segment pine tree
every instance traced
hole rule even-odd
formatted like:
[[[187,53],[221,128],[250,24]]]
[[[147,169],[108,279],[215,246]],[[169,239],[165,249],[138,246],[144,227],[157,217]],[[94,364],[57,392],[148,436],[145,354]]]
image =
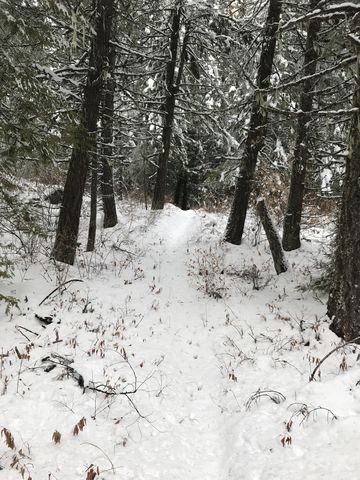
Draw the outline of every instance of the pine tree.
[[[315,80],[313,76],[316,71],[319,48],[317,44],[317,39],[321,23],[320,19],[314,19],[309,21],[307,29],[307,36],[305,48],[303,73],[307,78],[304,82],[300,98],[299,107],[301,114],[298,119],[296,137],[294,156],[292,166],[291,181],[287,207],[284,223],[283,240],[282,239],[283,247],[286,251],[294,250],[300,247],[300,227],[305,187],[306,172],[309,155],[309,128],[313,101]],[[319,1],[317,0],[310,0],[310,6],[311,10],[315,9]]]
[[[356,338],[359,342],[360,328],[360,186],[359,182],[360,174],[360,59],[358,55],[355,91],[354,95],[353,106],[355,110],[349,134],[348,155],[346,162],[346,168],[343,191],[341,211],[338,227],[337,244],[335,258],[335,272],[328,303],[328,315],[332,322],[330,328],[338,335],[347,340]],[[352,34],[352,39],[360,55],[360,30],[357,28],[357,34]]]
[[[114,108],[115,78],[114,80],[115,69],[116,53],[114,45],[110,45],[109,60],[109,67],[108,76],[106,80],[104,90],[102,102],[101,123],[101,182],[100,180],[102,197],[104,217],[103,224],[105,228],[114,227],[117,223],[117,217],[114,190],[112,161],[113,151],[113,143],[114,137],[113,133],[114,115]],[[112,38],[114,41],[114,34]]]
[[[267,94],[266,90],[269,86],[276,46],[276,34],[280,18],[281,8],[281,2],[277,0],[270,0],[268,14],[265,25],[263,42],[257,74],[257,91],[253,100],[249,128],[245,144],[242,161],[239,174],[237,179],[234,197],[226,228],[224,239],[230,243],[237,244],[241,243],[249,200],[253,185],[258,156],[259,152],[264,145],[266,133],[267,117],[267,111],[263,108],[267,98]]]
[[[182,0],[178,0],[175,5],[172,15],[170,39],[169,44],[169,59],[167,64],[165,80],[165,100],[163,108],[164,113],[161,142],[161,151],[159,155],[155,185],[153,194],[152,207],[153,210],[163,209],[165,201],[167,169],[170,153],[173,129],[176,101],[176,94],[178,93],[182,70],[181,65],[184,59],[180,59],[180,64],[178,73],[176,77],[176,68],[178,65],[178,54],[181,23],[183,12]]]
[[[54,258],[59,261],[70,264],[74,264],[79,227],[82,202],[89,163],[89,159],[96,157],[96,135],[100,104],[103,88],[105,74],[108,63],[110,35],[113,17],[114,0],[94,0],[93,6],[94,16],[94,36],[92,34],[86,83],[83,94],[83,101],[81,117],[73,148],[65,185],[63,201],[60,213],[53,253]],[[94,242],[94,236],[89,241]]]

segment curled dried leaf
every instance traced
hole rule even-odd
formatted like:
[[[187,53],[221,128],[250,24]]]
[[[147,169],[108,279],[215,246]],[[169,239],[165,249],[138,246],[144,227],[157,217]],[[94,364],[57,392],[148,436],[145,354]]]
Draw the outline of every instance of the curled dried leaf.
[[[61,441],[61,433],[57,431],[54,431],[53,435],[52,436],[52,441],[56,444],[60,443]]]

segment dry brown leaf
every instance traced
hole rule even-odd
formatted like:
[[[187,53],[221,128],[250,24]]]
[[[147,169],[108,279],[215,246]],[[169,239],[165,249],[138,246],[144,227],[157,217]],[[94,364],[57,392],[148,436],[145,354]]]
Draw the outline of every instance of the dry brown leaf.
[[[4,436],[5,438],[5,442],[8,447],[8,448],[12,449],[16,449],[15,448],[14,438],[10,431],[5,428],[4,427],[1,431],[1,436]]]
[[[95,480],[98,475],[99,477],[99,468],[94,466],[95,465],[90,465],[88,469],[87,468],[87,473],[86,480]]]
[[[78,435],[81,430],[82,432],[86,424],[86,418],[84,417],[82,417],[79,421],[74,427],[73,431],[73,435],[76,436]]]
[[[57,444],[61,442],[61,433],[57,431],[54,431],[53,436],[52,434],[52,439],[55,444]]]

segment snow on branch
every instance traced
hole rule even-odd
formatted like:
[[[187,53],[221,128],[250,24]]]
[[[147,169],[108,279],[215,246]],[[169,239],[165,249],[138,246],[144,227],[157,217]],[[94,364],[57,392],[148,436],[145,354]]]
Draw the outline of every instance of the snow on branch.
[[[342,67],[356,62],[357,58],[356,54],[348,57],[336,64],[336,65],[320,71],[312,75],[304,76],[297,80],[292,81],[287,83],[281,84],[276,85],[265,90],[268,92],[275,91],[279,90],[292,87],[302,83],[307,80],[317,78],[336,70]],[[260,88],[256,91],[262,91]]]
[[[360,46],[360,37],[356,36],[358,35],[353,34],[349,34],[349,37],[351,41],[355,43],[359,48]]]
[[[292,116],[298,116],[302,115],[313,116],[330,116],[347,115],[356,113],[360,110],[355,107],[347,109],[329,110],[313,110],[310,112],[306,112],[299,110],[294,111],[290,110],[286,110],[275,108],[277,107],[267,106],[269,107],[264,107],[266,110],[283,115]]]
[[[313,19],[320,19],[331,18],[331,16],[335,16],[338,14],[351,13],[355,13],[360,12],[360,4],[351,2],[342,2],[344,3],[335,4],[327,8],[318,8],[312,11],[307,14],[294,19],[290,20],[280,27],[278,31],[286,30],[297,24],[305,21],[309,21]]]

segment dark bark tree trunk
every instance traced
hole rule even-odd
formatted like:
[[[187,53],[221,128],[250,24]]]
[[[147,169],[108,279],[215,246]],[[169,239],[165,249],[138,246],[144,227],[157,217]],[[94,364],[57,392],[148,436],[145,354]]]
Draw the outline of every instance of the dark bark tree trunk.
[[[182,201],[180,207],[182,210],[186,210],[189,208],[188,203],[188,190],[189,176],[187,172],[186,171],[185,176],[183,183],[183,190]]]
[[[181,73],[180,69],[176,80],[175,76],[178,53],[178,48],[180,32],[182,11],[182,0],[176,2],[176,4],[172,19],[170,42],[170,58],[167,65],[165,84],[166,96],[164,107],[164,116],[162,134],[162,150],[159,156],[158,162],[158,166],[155,185],[152,202],[152,209],[155,210],[164,208],[166,189],[167,166],[170,153],[176,101],[176,96],[181,78]]]
[[[174,203],[175,205],[183,210],[187,210],[188,208],[188,179],[189,173],[184,170],[182,170],[178,175],[174,197]]]
[[[78,139],[78,144],[73,146],[73,148],[64,189],[64,193],[59,218],[54,246],[52,254],[55,260],[63,262],[72,265],[74,262],[78,235],[80,214],[88,167],[88,145],[91,137],[79,127],[77,135]]]
[[[264,199],[260,198],[257,201],[257,211],[266,234],[269,244],[274,263],[274,266],[277,274],[283,273],[287,271],[288,267],[284,254],[281,243],[280,238],[277,232],[274,224],[271,218],[269,213]]]
[[[91,194],[90,215],[88,235],[88,239],[87,244],[86,251],[93,251],[95,247],[96,233],[97,207],[97,200],[98,178],[98,165],[96,153],[94,152],[91,159]]]
[[[267,117],[266,110],[262,108],[262,103],[266,103],[267,95],[266,90],[269,86],[276,45],[276,34],[281,12],[281,0],[270,0],[269,8],[264,31],[264,37],[259,64],[256,84],[260,92],[257,92],[253,101],[249,129],[245,145],[242,161],[238,178],[237,178],[234,197],[224,237],[225,241],[237,245],[241,244],[249,199],[253,186],[258,154],[264,145],[266,133]]]
[[[182,194],[182,189],[183,179],[181,173],[179,173],[175,188],[174,197],[174,205],[178,207],[180,207],[180,205]]]
[[[102,173],[101,176],[101,190],[104,216],[103,223],[104,228],[113,227],[118,223],[114,191],[113,172],[111,164],[113,149],[112,145],[113,141],[113,128],[114,106],[114,101],[115,85],[114,74],[116,55],[114,46],[110,46],[109,59],[109,76],[105,84],[105,90],[103,98],[102,123],[102,135],[101,158]]]
[[[96,152],[96,134],[103,81],[103,71],[109,51],[109,39],[113,14],[113,8],[114,0],[94,0],[95,22],[94,29],[96,33],[92,38],[91,42],[89,63],[86,83],[84,90],[82,112],[76,140],[74,144],[64,189],[64,193],[53,251],[53,255],[56,260],[72,265],[75,258],[82,202],[88,168],[89,151]]]
[[[104,215],[103,224],[104,228],[109,228],[113,227],[117,224],[118,220],[117,216],[115,199],[113,179],[113,170],[107,159],[103,157],[102,160],[102,173],[101,180],[102,198]]]
[[[354,107],[358,109],[354,116],[350,129],[348,155],[347,159],[341,210],[338,227],[337,246],[335,256],[335,266],[334,279],[328,302],[328,316],[332,321],[330,329],[345,340],[350,340],[360,335],[360,181],[360,60],[358,56],[357,73],[357,83],[354,98]],[[360,48],[357,49],[360,55]]]
[[[283,238],[283,248],[287,251],[291,251],[300,247],[300,229],[305,188],[305,183],[307,166],[309,155],[308,135],[310,126],[311,115],[311,111],[313,107],[313,90],[315,82],[314,78],[308,78],[303,84],[303,89],[300,97],[299,108],[304,114],[299,116],[297,127],[296,142],[295,146],[287,208],[284,221]],[[315,74],[318,60],[317,41],[321,23],[320,19],[313,19],[308,24],[306,45],[304,59],[304,74],[307,78]],[[310,6],[311,10],[315,9],[320,0],[310,0]]]

